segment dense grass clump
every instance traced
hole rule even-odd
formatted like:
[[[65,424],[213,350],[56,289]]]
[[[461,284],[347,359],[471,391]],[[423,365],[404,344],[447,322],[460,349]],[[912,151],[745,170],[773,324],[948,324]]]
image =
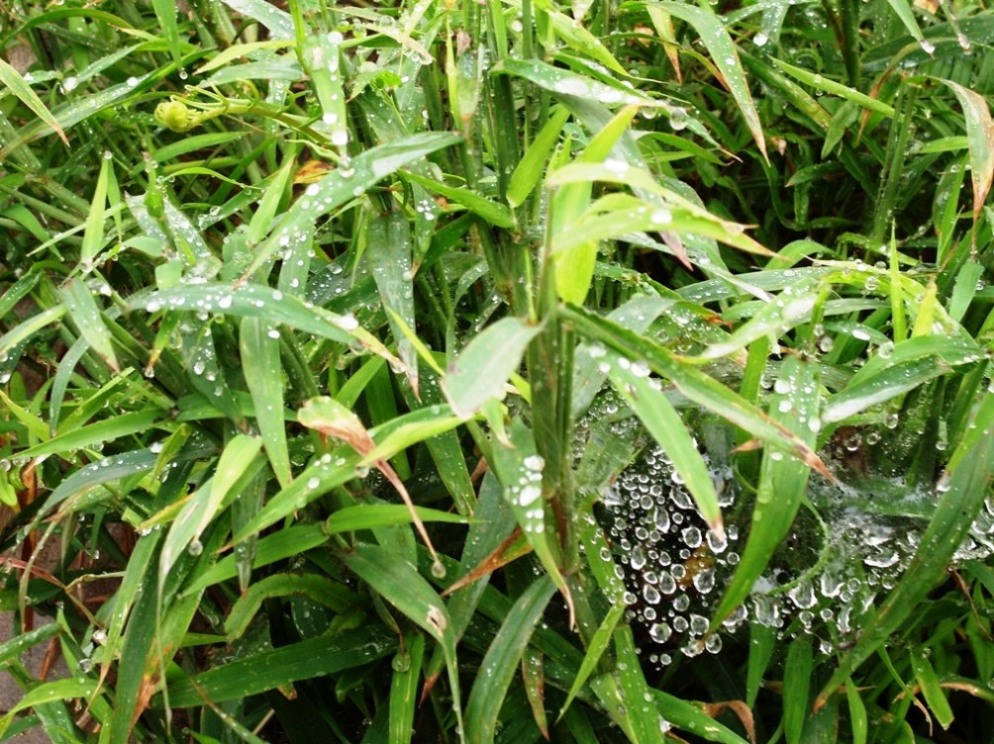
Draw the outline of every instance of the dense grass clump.
[[[166,0],[36,3],[0,4],[0,499],[3,503],[0,607],[14,619],[15,636],[0,640],[0,664],[25,694],[0,720],[0,738],[37,728],[55,742],[199,741],[482,742],[981,742],[994,740],[994,505],[992,228],[994,17],[983,5],[875,0],[726,2],[509,0],[330,3],[323,0]],[[21,661],[32,647],[49,653],[40,672]]]

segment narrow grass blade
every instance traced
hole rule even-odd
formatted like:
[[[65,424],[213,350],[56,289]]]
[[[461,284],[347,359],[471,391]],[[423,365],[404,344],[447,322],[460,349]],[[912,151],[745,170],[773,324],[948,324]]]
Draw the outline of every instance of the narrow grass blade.
[[[319,121],[315,126],[324,132],[329,141],[346,157],[350,137],[346,107],[347,95],[344,89],[341,62],[341,45],[345,38],[338,30],[327,33],[314,33],[307,36],[302,45],[297,46],[298,59],[304,69],[310,77],[311,87],[316,95],[322,113]]]
[[[948,476],[941,478],[941,497],[931,521],[921,539],[920,546],[901,579],[876,612],[864,625],[856,644],[841,657],[838,668],[820,692],[815,703],[816,707],[823,706],[855,669],[889,638],[892,634],[921,603],[937,582],[945,577],[951,556],[959,546],[988,494],[994,469],[994,437],[987,435],[964,440],[954,453],[955,463]]]
[[[364,152],[318,181],[308,186],[303,197],[294,203],[269,237],[257,248],[255,258],[244,274],[248,277],[268,261],[291,240],[297,240],[310,231],[319,218],[352,200],[383,179],[409,164],[429,154],[458,143],[460,139],[457,135],[446,133],[423,133],[374,147]]]
[[[803,744],[803,732],[809,712],[809,696],[814,660],[810,637],[801,635],[793,640],[788,649],[784,673],[783,718],[785,737],[788,744]]]
[[[0,736],[4,733],[13,721],[16,714],[23,710],[50,702],[86,698],[92,696],[96,689],[98,684],[96,680],[88,679],[79,680],[70,678],[56,680],[44,683],[25,693],[0,720]]]
[[[366,230],[366,259],[390,323],[398,354],[405,367],[408,381],[417,397],[419,388],[418,359],[417,351],[395,319],[399,318],[412,331],[416,331],[413,282],[414,278],[412,255],[413,247],[408,220],[403,212],[396,210],[372,217]]]
[[[242,637],[265,600],[292,595],[307,596],[311,601],[329,608],[338,613],[343,613],[357,600],[357,596],[349,589],[325,576],[310,574],[288,574],[282,573],[269,576],[255,582],[242,594],[231,608],[225,621],[225,633],[230,644]]]
[[[71,279],[59,291],[70,318],[90,345],[107,363],[116,372],[120,370],[112,343],[110,334],[101,316],[100,309],[84,281],[80,279]]]
[[[687,701],[659,690],[653,689],[652,693],[665,720],[678,729],[689,732],[705,740],[722,744],[751,744],[749,742],[724,725],[713,719],[707,712],[702,704]]]
[[[548,720],[546,709],[545,680],[545,661],[543,655],[535,649],[526,647],[520,665],[523,686],[535,725],[546,740],[550,739]]]
[[[463,720],[456,651],[456,641],[445,604],[424,578],[409,564],[397,562],[392,552],[375,545],[359,544],[345,556],[346,565],[387,601],[435,639],[441,645],[447,666],[453,705],[461,729]]]
[[[937,79],[952,90],[962,107],[967,133],[974,201],[973,208],[974,225],[979,220],[982,209],[994,181],[994,124],[985,98],[976,92],[950,80]]]
[[[113,159],[103,158],[101,168],[95,188],[90,210],[87,217],[80,253],[80,258],[84,269],[89,268],[103,244],[107,202],[107,198],[109,183],[113,177]]]
[[[396,638],[385,632],[382,626],[369,624],[362,628],[335,634],[327,634],[279,648],[261,652],[211,669],[194,676],[169,681],[169,703],[174,709],[201,705],[207,700],[216,703],[239,699],[279,688],[297,681],[340,672],[361,667],[386,656],[396,648]]]
[[[274,325],[284,325],[344,344],[355,342],[391,361],[398,361],[380,341],[360,327],[353,315],[338,315],[324,309],[310,305],[300,298],[261,285],[247,284],[235,286],[219,283],[189,284],[144,294],[130,299],[132,306],[153,313],[163,310],[202,312],[258,318]]]
[[[559,715],[560,719],[565,715],[576,696],[587,682],[590,676],[595,670],[601,658],[610,645],[616,626],[623,616],[627,606],[620,601],[613,604],[601,624],[594,633],[589,643],[582,663],[575,677]]]
[[[924,697],[929,709],[936,719],[943,730],[948,730],[954,720],[955,716],[934,668],[922,651],[915,651],[910,654],[911,663],[919,689]]]
[[[842,421],[871,407],[903,394],[941,375],[949,373],[958,366],[975,364],[981,352],[978,346],[971,340],[943,335],[932,334],[915,337],[895,344],[887,356],[876,354],[851,378],[845,388],[827,399],[822,418],[825,422]]]
[[[496,227],[511,228],[515,227],[515,220],[509,209],[504,205],[490,200],[470,189],[450,186],[440,182],[412,172],[404,174],[407,180],[420,184],[428,191],[444,197],[451,202],[459,205],[482,218],[487,223]]]
[[[549,208],[550,214],[550,225],[548,229],[548,240],[555,269],[555,286],[559,298],[575,304],[582,304],[590,288],[599,247],[598,241],[601,236],[584,234],[569,242],[561,240],[562,235],[576,228],[590,205],[594,179],[578,179],[570,182],[561,183],[552,196]],[[621,138],[627,131],[637,111],[634,106],[628,106],[616,114],[597,132],[577,159],[580,164],[602,164]],[[621,162],[620,166],[627,168],[627,163]]]
[[[252,476],[262,464],[256,458],[262,446],[261,438],[240,434],[229,441],[221,454],[214,477],[191,495],[180,513],[173,522],[162,547],[159,563],[160,593],[167,577],[181,554],[195,541],[199,542],[200,535],[213,521],[217,513],[226,507],[233,489],[247,475]]]
[[[543,473],[546,463],[538,453],[533,433],[521,420],[516,418],[507,429],[508,441],[494,441],[491,464],[498,476],[504,489],[504,497],[527,540],[557,588],[561,591],[569,609],[571,627],[574,619],[574,607],[570,591],[558,563],[558,547],[554,533],[546,528],[547,516],[546,496],[543,490]]]
[[[888,0],[888,4],[914,39],[918,41],[922,48],[928,50],[926,45],[930,43],[924,40],[924,36],[913,12],[912,4],[905,0]],[[931,50],[934,51],[934,45]]]
[[[749,628],[750,641],[746,677],[746,703],[751,709],[755,707],[757,696],[764,682],[771,658],[778,641],[776,629],[757,622],[751,622]]]
[[[669,380],[687,397],[751,434],[776,450],[793,455],[822,474],[828,476],[828,470],[807,441],[784,425],[773,419],[727,387],[681,359],[664,347],[615,323],[576,307],[570,306],[560,310],[564,320],[587,338],[631,359],[643,359],[654,372]]]
[[[709,346],[702,355],[703,359],[715,359],[733,354],[747,347],[754,341],[763,337],[777,338],[793,328],[808,322],[817,303],[819,295],[817,289],[810,283],[801,281],[790,293],[786,290],[774,300],[764,306],[746,323],[737,329],[726,340]]]
[[[475,337],[450,365],[442,383],[444,393],[455,414],[464,419],[474,416],[488,400],[504,398],[506,381],[518,368],[529,343],[542,331],[542,326],[518,318],[508,317],[497,321]]]
[[[774,58],[770,60],[779,68],[796,79],[825,93],[832,94],[887,117],[891,117],[895,114],[893,107],[842,84]]]
[[[660,736],[667,723],[654,703],[653,696],[647,683],[635,647],[631,629],[626,626],[616,628],[614,635],[617,662],[612,673],[599,676],[591,681],[591,687],[608,715],[625,733],[629,740],[637,744],[653,744],[660,740]],[[633,707],[628,701],[639,701]]]
[[[394,663],[394,673],[391,680],[388,744],[409,744],[412,740],[414,719],[418,701],[417,689],[424,659],[425,637],[419,631],[406,634],[404,646],[399,650]]]
[[[354,478],[359,456],[344,448],[328,454],[327,460],[319,458],[307,468],[288,486],[270,498],[256,516],[233,536],[233,542],[237,543],[287,517],[326,493]]]
[[[294,556],[301,555],[314,548],[326,543],[328,539],[322,525],[308,524],[286,527],[262,538],[255,544],[255,553],[252,563],[252,568],[260,568]],[[202,573],[183,591],[183,596],[236,577],[238,572],[236,555],[227,555]]]
[[[556,588],[548,576],[538,579],[520,596],[495,637],[483,660],[468,700],[466,709],[467,737],[470,741],[488,742],[494,739],[500,711],[517,668],[535,626],[541,618]]]
[[[410,511],[405,506],[397,504],[381,504],[365,503],[358,505],[344,508],[337,511],[326,520],[324,527],[326,534],[332,534],[375,529],[388,526],[413,523]],[[469,520],[463,516],[425,507],[415,507],[415,512],[423,522],[440,522],[454,524],[468,524]]]
[[[49,623],[33,630],[18,635],[0,644],[0,663],[5,663],[19,656],[29,649],[39,644],[49,641],[60,633],[60,629],[57,623]]]
[[[556,95],[591,99],[607,105],[634,105],[654,107],[661,107],[666,105],[652,99],[638,94],[618,83],[610,85],[569,70],[561,68],[536,60],[521,60],[508,58],[501,61],[491,69],[493,74],[507,74],[523,78]]]
[[[162,418],[163,413],[157,409],[132,413],[128,413],[102,420],[96,423],[54,437],[18,453],[19,457],[29,458],[41,456],[64,454],[74,452],[79,449],[100,443],[124,438],[134,434],[145,432]],[[113,461],[114,457],[107,460]]]
[[[805,494],[811,470],[803,461],[768,449],[764,454],[748,540],[739,564],[712,618],[713,629],[744,601],[766,567],[775,550],[789,530]],[[771,418],[791,429],[810,446],[814,444],[819,426],[818,368],[815,363],[792,356],[783,362],[770,404]]]
[[[298,417],[302,425],[318,432],[323,436],[332,437],[345,442],[366,459],[376,450],[376,444],[358,417],[350,410],[335,399],[325,396],[321,396],[307,400],[298,413]],[[439,559],[425,528],[418,515],[409,493],[394,469],[385,459],[374,459],[372,463],[390,483],[401,497],[409,512],[412,521],[435,562],[439,566]],[[390,420],[396,422],[398,417],[394,416]]]
[[[174,61],[179,64],[182,58],[182,51],[180,47],[179,29],[177,19],[178,8],[175,0],[152,0],[153,8]]]
[[[48,109],[31,87],[17,71],[5,60],[0,59],[0,82],[58,135],[65,145],[69,146],[68,140],[62,128],[55,117]]]
[[[665,1],[653,3],[673,16],[690,24],[699,34],[713,61],[721,73],[724,83],[733,96],[746,123],[764,159],[768,161],[765,139],[759,115],[751,95],[735,45],[721,20],[709,5],[699,7],[688,4]]]
[[[637,415],[672,462],[675,469],[682,478],[710,529],[720,536],[724,534],[718,498],[711,475],[686,425],[662,391],[659,380],[649,378],[649,367],[640,361],[633,362],[623,357],[612,357],[608,362],[611,367],[609,375],[615,388]]]
[[[866,744],[868,737],[868,720],[866,708],[859,691],[851,679],[847,679],[845,683],[847,700],[850,717],[853,744]]]
[[[253,400],[256,418],[269,461],[281,487],[286,487],[292,479],[284,416],[284,396],[283,371],[280,358],[278,329],[260,318],[246,317],[241,320],[239,339],[244,376]]]
[[[541,179],[550,155],[558,140],[569,117],[568,109],[556,106],[549,119],[543,126],[525,152],[512,174],[508,185],[507,196],[508,202],[514,209],[523,204]]]

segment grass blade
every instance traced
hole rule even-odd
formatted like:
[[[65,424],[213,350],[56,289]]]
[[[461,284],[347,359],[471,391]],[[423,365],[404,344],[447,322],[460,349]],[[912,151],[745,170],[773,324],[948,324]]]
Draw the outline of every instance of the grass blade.
[[[62,128],[55,117],[48,109],[31,87],[17,71],[5,59],[0,59],[0,82],[23,103],[32,111],[49,127],[55,132],[68,148],[69,142]],[[0,157],[1,162],[4,157]]]
[[[253,274],[287,244],[309,233],[319,218],[356,198],[377,183],[409,164],[429,154],[458,143],[460,139],[457,135],[446,133],[425,133],[407,137],[397,141],[371,148],[308,187],[303,198],[294,203],[277,225],[274,231],[256,250],[256,257],[246,271],[245,277]]]
[[[518,664],[524,652],[535,626],[541,618],[556,588],[547,575],[537,580],[519,597],[493,641],[484,658],[469,697],[466,710],[467,734],[469,741],[493,741],[500,712]]]
[[[280,359],[278,330],[260,318],[246,317],[241,320],[239,340],[246,383],[252,396],[257,421],[269,461],[281,487],[287,487],[292,479],[284,416],[284,396],[283,371]]]
[[[168,689],[170,705],[177,708],[196,706],[208,701],[215,703],[236,700],[275,689],[299,681],[361,667],[386,656],[396,648],[396,639],[376,625],[368,625],[360,629],[345,631],[339,634],[327,634],[275,649],[270,650],[219,666],[194,676],[171,681]]]
[[[633,362],[623,357],[615,357],[609,361],[611,368],[609,375],[615,388],[637,415],[672,462],[673,466],[682,478],[710,529],[718,535],[724,534],[718,498],[710,472],[684,422],[662,391],[658,380],[650,379],[648,367],[641,362]]]
[[[766,567],[776,548],[789,530],[804,497],[811,470],[802,460],[784,457],[780,451],[765,450],[748,540],[739,564],[712,618],[712,628],[717,628],[721,621],[744,601]],[[814,443],[819,425],[818,368],[815,363],[792,356],[783,362],[774,393],[770,402],[771,418],[783,425],[790,428],[810,446]]]
[[[462,730],[463,720],[456,653],[456,643],[449,616],[444,603],[423,577],[411,565],[398,563],[393,558],[393,554],[385,549],[374,545],[359,544],[345,558],[346,565],[386,600],[435,639],[441,646],[446,662],[455,712]]]
[[[80,279],[72,279],[59,291],[70,318],[90,345],[107,363],[116,373],[120,370],[109,332],[101,317],[100,309],[84,281]]]
[[[474,416],[488,400],[504,398],[506,382],[518,368],[529,343],[542,331],[542,326],[517,318],[502,319],[491,325],[473,339],[449,366],[447,373],[442,381],[442,389],[454,413],[465,420]]]
[[[736,47],[720,18],[716,15],[710,5],[699,7],[687,4],[665,1],[653,3],[670,14],[690,24],[697,31],[723,78],[723,82],[731,93],[764,159],[768,161],[764,134],[757,109],[750,93]]]
[[[950,80],[938,79],[951,89],[961,104],[967,132],[974,200],[973,209],[973,217],[975,226],[980,217],[981,212],[994,180],[994,124],[985,98],[976,92]]]

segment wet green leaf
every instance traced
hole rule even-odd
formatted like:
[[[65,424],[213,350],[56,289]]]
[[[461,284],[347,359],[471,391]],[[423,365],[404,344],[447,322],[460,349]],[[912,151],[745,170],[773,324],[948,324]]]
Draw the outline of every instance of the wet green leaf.
[[[541,618],[548,603],[555,591],[555,585],[547,576],[532,583],[518,599],[495,637],[482,662],[480,671],[470,693],[466,708],[467,734],[468,741],[492,741],[495,735],[498,717],[520,660],[535,626]]]
[[[503,399],[506,393],[505,386],[512,373],[517,371],[527,347],[542,329],[543,326],[508,316],[491,325],[473,339],[450,364],[447,373],[442,381],[442,388],[453,412],[464,420],[475,415],[488,400]]]

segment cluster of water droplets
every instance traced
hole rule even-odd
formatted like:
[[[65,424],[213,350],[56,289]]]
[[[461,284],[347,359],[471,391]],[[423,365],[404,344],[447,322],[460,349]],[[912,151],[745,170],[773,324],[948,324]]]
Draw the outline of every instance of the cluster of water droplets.
[[[603,559],[614,557],[618,576],[624,587],[622,598],[628,606],[628,616],[642,626],[653,644],[660,647],[652,651],[650,662],[666,665],[673,659],[664,649],[677,644],[686,655],[721,651],[721,635],[708,633],[711,611],[733,566],[738,563],[738,528],[731,524],[724,534],[709,530],[697,510],[679,475],[659,448],[646,452],[636,464],[624,471],[602,494],[602,501],[608,512],[607,531],[613,548]],[[732,489],[723,489],[722,505],[727,508],[733,504]],[[734,628],[745,618],[742,612],[727,620],[726,628]],[[730,473],[715,470],[715,480],[724,484]]]
[[[707,529],[681,479],[661,449],[648,450],[601,494],[607,517],[603,521],[611,546],[601,558],[606,561],[613,558],[630,619],[649,637],[644,643],[649,664],[668,665],[675,650],[689,656],[722,650],[722,636],[708,633],[714,609],[739,560],[739,529],[733,520],[734,491],[730,473],[710,462],[726,518],[726,540]],[[906,514],[874,513],[866,490],[814,480],[809,488],[810,511],[803,511],[748,598],[723,624],[723,631],[734,631],[746,620],[792,636],[802,632],[818,638],[817,649],[826,656],[852,642],[864,616],[899,582],[919,548],[931,513],[923,506],[935,503],[945,487],[942,477],[937,483],[909,490]],[[951,561],[955,565],[967,560],[984,560],[994,554],[994,498],[988,498]]]

